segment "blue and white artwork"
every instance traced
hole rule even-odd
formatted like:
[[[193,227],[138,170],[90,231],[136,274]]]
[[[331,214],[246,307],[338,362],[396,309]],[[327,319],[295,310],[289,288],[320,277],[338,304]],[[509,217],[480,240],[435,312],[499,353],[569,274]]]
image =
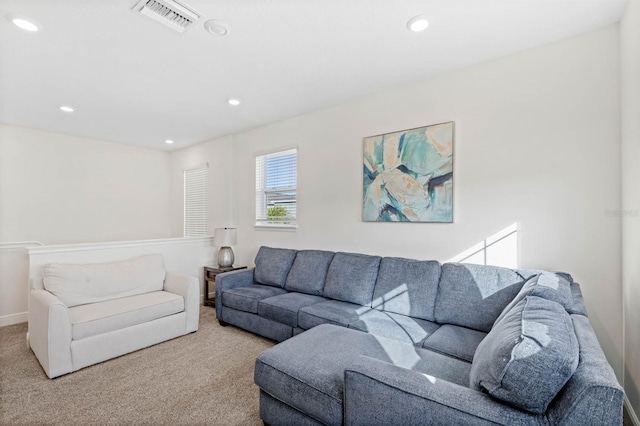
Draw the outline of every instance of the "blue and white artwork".
[[[364,138],[364,172],[363,221],[392,222],[453,222],[453,151],[454,121],[424,127]]]

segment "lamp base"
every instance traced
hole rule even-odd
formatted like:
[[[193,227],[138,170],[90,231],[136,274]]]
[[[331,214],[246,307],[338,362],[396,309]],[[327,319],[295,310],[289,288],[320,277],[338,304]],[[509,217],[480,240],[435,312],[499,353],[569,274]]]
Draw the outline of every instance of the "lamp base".
[[[220,247],[218,255],[218,266],[221,268],[228,268],[232,267],[235,259],[233,251],[231,247]]]

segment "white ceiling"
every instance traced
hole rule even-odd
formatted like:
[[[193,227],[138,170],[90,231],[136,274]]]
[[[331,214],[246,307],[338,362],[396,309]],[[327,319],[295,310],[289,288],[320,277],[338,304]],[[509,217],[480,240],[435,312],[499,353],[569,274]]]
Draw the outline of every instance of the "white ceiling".
[[[0,123],[26,127],[163,150],[173,150],[329,106],[619,22],[627,0],[245,0],[183,0],[205,16],[196,26],[180,34],[130,10],[138,0],[0,0]],[[6,14],[23,15],[39,22],[44,29],[36,34],[20,30],[5,19]],[[230,35],[220,38],[208,34],[202,26],[207,19],[220,19],[231,25]],[[406,21],[422,13],[428,16],[431,26],[420,34],[406,30]],[[57,108],[64,103],[76,108],[75,114],[63,113]],[[232,107],[225,101],[232,96],[243,100],[239,107]],[[165,138],[177,141],[173,146],[164,143]]]

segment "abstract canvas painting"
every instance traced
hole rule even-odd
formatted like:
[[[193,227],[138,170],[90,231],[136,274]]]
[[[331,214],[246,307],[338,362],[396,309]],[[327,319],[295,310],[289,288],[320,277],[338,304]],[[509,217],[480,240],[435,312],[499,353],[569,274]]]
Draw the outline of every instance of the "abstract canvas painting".
[[[364,172],[363,221],[392,222],[453,222],[453,153],[454,121],[364,138]]]

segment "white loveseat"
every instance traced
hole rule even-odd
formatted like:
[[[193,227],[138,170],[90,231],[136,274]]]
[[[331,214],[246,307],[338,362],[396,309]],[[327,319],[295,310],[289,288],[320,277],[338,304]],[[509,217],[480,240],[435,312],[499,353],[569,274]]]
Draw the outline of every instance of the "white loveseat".
[[[28,316],[29,327],[28,342],[48,377],[53,378],[155,344],[196,331],[199,324],[199,280],[191,276],[165,271],[162,254],[152,254],[116,262],[97,264],[49,264],[44,266],[42,278],[32,280]]]

